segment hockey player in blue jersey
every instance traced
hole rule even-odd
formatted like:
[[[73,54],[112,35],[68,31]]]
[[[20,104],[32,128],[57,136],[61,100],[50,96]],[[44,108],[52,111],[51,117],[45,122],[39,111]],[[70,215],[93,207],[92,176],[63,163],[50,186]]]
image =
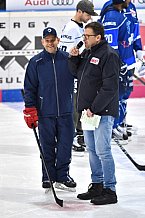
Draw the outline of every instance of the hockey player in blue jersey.
[[[120,105],[119,110],[120,110],[120,114],[119,118],[115,120],[113,134],[117,137],[121,139],[127,139],[131,134],[130,132],[126,132],[124,128],[122,128],[125,116],[126,116],[126,111],[127,99],[129,98],[130,94],[133,89],[133,76],[135,65],[135,58],[134,51],[142,50],[140,37],[139,30],[139,25],[136,14],[135,6],[128,0],[111,0],[106,2],[103,7],[101,12],[101,16],[100,20],[104,25],[106,37],[110,45],[119,52],[120,57],[123,63],[128,65],[126,69],[124,64],[120,74],[120,96],[119,101]]]
[[[121,106],[119,124],[119,130],[121,131],[120,125],[122,127],[128,126],[129,128],[133,126],[131,125],[126,124],[125,119],[127,111],[126,109],[127,105],[127,100],[133,90],[133,76],[135,69],[136,57],[141,58],[142,50],[141,38],[140,33],[140,29],[135,6],[132,2],[130,2],[127,8],[122,11],[127,18],[130,22],[131,28],[131,33],[133,36],[133,43],[131,44],[130,55],[130,59],[127,60],[128,67],[127,68],[127,76],[128,76],[126,93],[125,94],[122,99]],[[127,133],[129,133],[128,130]]]

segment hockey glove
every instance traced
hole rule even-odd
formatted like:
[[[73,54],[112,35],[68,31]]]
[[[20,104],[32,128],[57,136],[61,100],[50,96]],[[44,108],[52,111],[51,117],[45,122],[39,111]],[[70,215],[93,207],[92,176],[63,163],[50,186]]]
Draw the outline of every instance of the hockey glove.
[[[145,51],[143,50],[138,50],[136,53],[136,57],[140,60],[145,62]]]
[[[145,76],[145,62],[142,62],[141,66],[138,70],[139,76]]]
[[[26,123],[29,128],[33,128],[32,127],[33,124],[35,128],[36,127],[39,125],[37,124],[38,118],[37,111],[35,107],[31,108],[25,108],[25,110],[23,110],[24,115],[24,119]]]

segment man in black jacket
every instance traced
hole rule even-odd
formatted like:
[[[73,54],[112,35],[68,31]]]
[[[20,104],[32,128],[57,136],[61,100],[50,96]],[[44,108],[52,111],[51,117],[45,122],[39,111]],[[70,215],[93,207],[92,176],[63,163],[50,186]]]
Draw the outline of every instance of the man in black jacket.
[[[78,198],[83,200],[87,200],[91,199],[91,203],[98,205],[104,204],[117,203],[117,198],[115,186],[116,185],[115,170],[115,166],[114,161],[112,156],[111,147],[112,127],[114,122],[114,118],[118,116],[118,88],[120,65],[120,61],[118,56],[115,50],[109,46],[107,42],[104,38],[104,29],[102,25],[98,22],[93,22],[86,25],[83,37],[84,37],[85,49],[80,56],[79,51],[75,46],[70,52],[69,66],[73,74],[75,71],[75,75],[78,79],[77,111],[81,112],[85,110],[86,116],[90,118],[95,117],[95,115],[100,115],[100,121],[98,127],[91,130],[85,129],[84,132],[85,141],[89,155],[89,159],[91,171],[91,176],[92,182],[89,186],[88,191],[77,196]]]

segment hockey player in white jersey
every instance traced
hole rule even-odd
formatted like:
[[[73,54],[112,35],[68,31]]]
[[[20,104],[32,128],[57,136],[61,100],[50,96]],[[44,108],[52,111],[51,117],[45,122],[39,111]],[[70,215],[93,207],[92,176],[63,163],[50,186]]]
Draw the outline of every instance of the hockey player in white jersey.
[[[83,25],[87,23],[91,18],[91,16],[97,16],[97,14],[94,10],[94,6],[92,2],[87,0],[82,0],[77,4],[76,8],[76,12],[74,16],[64,27],[61,34],[59,46],[61,50],[69,52],[72,47],[76,46],[79,42],[83,40],[82,36],[84,31],[84,29]],[[74,119],[75,127],[76,131],[73,144],[73,150],[75,151],[82,152],[85,150],[84,145],[85,147],[84,141],[82,127],[81,129],[80,115],[76,111],[76,106],[75,106],[77,91],[77,80],[75,80],[74,89]],[[80,52],[84,49],[84,46],[81,47]]]

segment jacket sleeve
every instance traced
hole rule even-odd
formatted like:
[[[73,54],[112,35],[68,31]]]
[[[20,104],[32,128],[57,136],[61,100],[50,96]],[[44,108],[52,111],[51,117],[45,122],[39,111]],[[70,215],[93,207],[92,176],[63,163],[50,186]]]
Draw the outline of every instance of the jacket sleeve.
[[[32,106],[36,107],[37,104],[36,103],[38,87],[38,78],[36,64],[34,61],[30,60],[26,70],[26,72],[24,80],[24,97],[25,107],[34,107]]]
[[[114,97],[114,96],[118,95],[119,80],[120,62],[119,58],[116,53],[112,53],[107,59],[103,68],[102,77],[102,85],[99,91],[99,92],[95,98],[90,108],[92,112],[97,114],[98,113],[104,110]]]
[[[130,3],[130,4],[134,11],[132,18],[132,19],[134,22],[134,39],[133,48],[135,51],[140,50],[142,50],[142,45],[140,33],[140,28],[138,19],[137,14],[136,8],[134,4],[132,3]]]
[[[71,56],[70,58],[69,56],[68,63],[69,69],[72,75],[76,78],[77,78],[77,70],[79,66],[80,60],[81,62],[81,57],[79,56]]]
[[[141,40],[140,31],[139,23],[135,23],[134,28],[134,39],[133,48],[135,51],[140,50],[142,50],[142,44]]]

